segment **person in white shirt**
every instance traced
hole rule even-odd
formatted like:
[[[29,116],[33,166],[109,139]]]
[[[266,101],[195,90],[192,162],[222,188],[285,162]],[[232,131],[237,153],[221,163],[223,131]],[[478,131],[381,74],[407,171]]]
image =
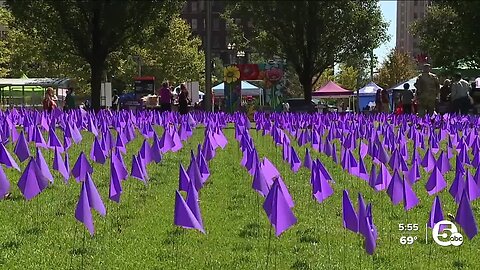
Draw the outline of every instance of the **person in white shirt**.
[[[452,113],[459,113],[463,115],[467,114],[470,108],[471,103],[471,99],[469,94],[471,87],[469,83],[462,78],[460,73],[456,73],[454,77],[451,87],[451,91]]]

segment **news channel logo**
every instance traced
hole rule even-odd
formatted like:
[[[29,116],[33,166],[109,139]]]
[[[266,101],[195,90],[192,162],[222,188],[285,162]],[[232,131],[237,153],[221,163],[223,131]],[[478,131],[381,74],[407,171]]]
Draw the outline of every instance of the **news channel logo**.
[[[459,233],[456,225],[452,222],[448,220],[443,220],[436,223],[432,231],[433,240],[439,245],[444,247],[449,246],[458,246],[462,245],[463,241],[463,236]]]

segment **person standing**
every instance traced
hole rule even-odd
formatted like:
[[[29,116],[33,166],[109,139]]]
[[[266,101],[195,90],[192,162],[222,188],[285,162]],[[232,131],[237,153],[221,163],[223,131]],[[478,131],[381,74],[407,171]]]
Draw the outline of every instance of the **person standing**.
[[[382,91],[381,89],[381,104],[382,104],[381,108],[381,112],[389,113],[391,111],[390,108],[390,104],[389,95],[387,91],[388,90],[383,89]]]
[[[382,98],[381,91],[379,88],[376,92],[375,99],[375,108],[377,112],[382,112]]]
[[[423,117],[426,113],[433,114],[435,110],[437,96],[439,95],[440,85],[438,77],[434,74],[430,72],[431,68],[430,64],[424,64],[422,73],[417,79],[415,85],[419,109],[419,114]]]
[[[119,97],[116,90],[115,92],[114,90],[112,100],[112,108],[114,111],[118,111],[119,109]]]
[[[188,106],[190,102],[190,100],[188,96],[188,91],[185,85],[185,84],[182,83],[180,86],[180,92],[178,96],[179,109],[179,113],[183,115],[188,113]]]
[[[405,83],[403,86],[404,90],[402,94],[403,113],[407,114],[411,114],[412,112],[413,103],[414,95],[413,91],[410,89],[410,85],[409,83]]]
[[[169,82],[165,82],[162,84],[162,88],[157,91],[157,95],[161,96],[159,97],[159,101],[160,107],[161,112],[169,111],[170,112],[172,108],[171,106],[172,96],[169,86]]]
[[[66,111],[70,110],[75,109],[75,96],[74,89],[72,88],[68,88],[67,93],[65,100],[65,104],[64,109]]]
[[[459,113],[463,115],[467,114],[470,108],[471,103],[470,102],[470,97],[469,92],[471,88],[470,84],[466,80],[462,79],[461,75],[462,74],[458,73],[454,75],[454,79],[451,87],[451,91],[452,113]]]
[[[43,101],[42,100],[43,109],[47,111],[48,112],[50,112],[57,107],[53,92],[53,88],[52,87],[48,87],[45,93]]]

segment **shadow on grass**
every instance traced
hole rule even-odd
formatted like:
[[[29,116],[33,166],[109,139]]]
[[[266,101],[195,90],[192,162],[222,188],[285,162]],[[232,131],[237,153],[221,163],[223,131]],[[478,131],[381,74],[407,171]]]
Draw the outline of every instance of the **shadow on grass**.
[[[260,226],[258,223],[249,223],[240,230],[239,235],[240,237],[245,238],[259,238]]]
[[[308,228],[310,229],[296,231],[298,232],[297,233],[298,239],[300,243],[319,243],[319,239],[317,235],[315,235],[315,230],[311,228]]]
[[[43,232],[41,227],[39,223],[34,223],[33,226],[29,227],[30,228],[25,228],[20,231],[20,234],[25,235],[38,235],[42,233]]]
[[[0,244],[0,247],[2,250],[7,249],[16,249],[20,247],[22,243],[16,240],[9,240]]]
[[[456,269],[465,269],[463,268],[467,269],[469,267],[467,267],[465,262],[460,260],[455,260],[453,263],[453,267]]]
[[[181,241],[181,237],[185,234],[185,230],[181,228],[177,227],[175,229],[168,231],[166,239],[162,242],[165,244],[171,245],[182,242]]]
[[[300,270],[307,270],[311,269],[309,265],[305,261],[301,261],[297,259],[293,264],[291,267],[291,269]]]
[[[86,255],[88,253],[88,249],[84,247],[75,247],[77,248],[73,248],[69,253],[73,256],[79,256]]]

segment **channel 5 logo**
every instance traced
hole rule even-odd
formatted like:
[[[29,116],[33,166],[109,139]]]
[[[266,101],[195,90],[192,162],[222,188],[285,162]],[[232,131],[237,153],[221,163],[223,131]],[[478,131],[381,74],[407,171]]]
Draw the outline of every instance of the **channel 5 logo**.
[[[455,224],[450,221],[446,220],[442,220],[435,224],[432,233],[433,238],[436,243],[441,246],[449,246],[451,245],[456,246],[460,246],[463,242],[463,236],[459,233],[457,228]]]

